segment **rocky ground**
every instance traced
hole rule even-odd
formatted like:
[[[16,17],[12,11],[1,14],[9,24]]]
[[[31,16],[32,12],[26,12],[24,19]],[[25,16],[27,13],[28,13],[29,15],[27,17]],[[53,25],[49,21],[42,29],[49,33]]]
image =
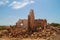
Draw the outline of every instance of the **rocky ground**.
[[[45,39],[41,38],[21,38],[23,39],[19,38],[10,38],[6,37],[4,38],[0,38],[0,40],[60,40],[60,34],[57,34],[57,35],[49,37]]]
[[[20,31],[19,29],[13,28],[9,28],[9,30],[0,30],[0,40],[60,40],[60,28],[56,27],[48,27],[44,29],[42,29],[41,26],[38,30],[32,33],[28,32],[30,33],[26,33],[25,31],[21,32]]]

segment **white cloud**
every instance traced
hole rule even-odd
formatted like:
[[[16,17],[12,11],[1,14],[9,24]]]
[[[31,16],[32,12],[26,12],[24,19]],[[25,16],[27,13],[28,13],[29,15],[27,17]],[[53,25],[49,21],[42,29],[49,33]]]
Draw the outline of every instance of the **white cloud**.
[[[9,3],[9,1],[7,0],[0,0],[0,5],[5,5]]]
[[[34,3],[34,1],[29,2],[32,3]]]
[[[33,0],[24,0],[27,2],[32,3],[36,2]]]
[[[14,9],[19,9],[24,7],[28,5],[29,4],[34,3],[34,1],[33,0],[29,1],[31,0],[24,0],[23,2],[13,1],[9,6],[13,8]]]
[[[27,5],[29,3],[27,2],[22,3],[20,2],[14,1],[8,6],[10,6],[14,9],[18,9],[23,7]]]
[[[0,7],[2,5],[6,5],[14,9],[19,9],[24,7],[35,2],[34,0],[23,0],[22,2],[18,0],[13,1],[15,0],[12,1],[12,2],[9,0],[0,0]]]

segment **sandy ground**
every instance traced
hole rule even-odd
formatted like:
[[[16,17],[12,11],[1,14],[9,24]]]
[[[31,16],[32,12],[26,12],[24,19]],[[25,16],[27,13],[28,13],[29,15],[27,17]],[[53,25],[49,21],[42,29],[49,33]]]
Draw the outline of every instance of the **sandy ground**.
[[[0,40],[47,40],[45,39],[40,38],[42,39],[33,39],[27,38],[23,39],[17,38],[9,38],[11,39],[7,38],[0,38]]]
[[[60,34],[56,36],[54,40],[60,40]]]

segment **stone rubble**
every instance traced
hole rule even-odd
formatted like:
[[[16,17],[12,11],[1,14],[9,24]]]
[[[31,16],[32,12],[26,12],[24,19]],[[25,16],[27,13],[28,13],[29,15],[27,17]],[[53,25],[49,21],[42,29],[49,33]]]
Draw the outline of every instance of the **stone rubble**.
[[[36,31],[31,33],[23,29],[23,30],[20,29],[17,27],[16,29],[15,27],[11,27],[5,30],[3,30],[0,32],[0,38],[3,38],[3,37],[9,37],[9,38],[21,38],[22,39],[22,38],[34,38],[37,39],[37,38],[44,38],[44,39],[48,39],[49,37],[56,36],[57,33],[57,30],[56,31],[54,27],[50,27],[50,28],[48,28],[46,27],[46,29],[43,29],[41,28],[41,31]],[[57,29],[59,29],[57,28]],[[59,31],[60,31],[60,30]]]

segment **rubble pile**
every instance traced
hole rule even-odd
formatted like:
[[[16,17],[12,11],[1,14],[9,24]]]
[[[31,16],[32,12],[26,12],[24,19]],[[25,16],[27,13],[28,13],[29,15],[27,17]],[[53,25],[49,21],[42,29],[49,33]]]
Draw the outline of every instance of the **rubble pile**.
[[[43,38],[45,39],[53,35],[56,35],[57,31],[55,30],[55,27],[51,26],[50,27],[46,27],[45,29],[42,29],[42,27],[40,27],[40,29],[36,28],[36,30],[34,32],[32,32],[31,31],[29,32],[24,29],[18,27],[10,27],[10,28],[6,28],[6,30],[3,30],[0,32],[0,37],[9,37],[9,38]],[[38,30],[37,29],[38,29]],[[38,31],[39,30],[39,31]]]

